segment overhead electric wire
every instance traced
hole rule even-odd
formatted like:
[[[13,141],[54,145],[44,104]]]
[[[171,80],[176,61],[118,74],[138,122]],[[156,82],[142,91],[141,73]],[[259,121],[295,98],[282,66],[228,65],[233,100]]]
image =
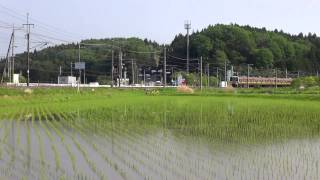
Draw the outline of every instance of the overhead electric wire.
[[[37,25],[39,28],[48,30],[52,33],[58,34],[63,36],[74,40],[77,39],[81,39],[81,37],[73,33],[68,32],[59,28],[53,26],[42,22],[32,17],[29,19],[37,23]],[[0,3],[0,8],[7,10],[5,11],[1,11],[11,16],[24,22],[25,20],[25,15],[20,14],[19,12],[11,9],[1,4]],[[74,36],[71,38],[70,37],[70,36]]]
[[[72,42],[60,39],[52,37],[45,35],[44,35],[37,33],[32,33],[32,35],[38,36],[46,38],[53,40],[54,40],[66,43],[72,43]]]
[[[182,60],[187,61],[187,59],[182,58],[171,55],[167,53],[167,57],[168,56],[172,58]],[[193,59],[188,59],[190,60],[197,61],[200,59],[195,58]]]

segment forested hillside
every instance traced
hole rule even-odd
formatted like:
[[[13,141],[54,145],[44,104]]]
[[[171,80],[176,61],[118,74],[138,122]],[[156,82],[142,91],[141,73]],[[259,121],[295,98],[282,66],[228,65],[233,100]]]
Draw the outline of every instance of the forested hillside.
[[[198,32],[193,33],[190,37],[191,57],[198,57],[203,56],[208,62],[223,65],[226,59],[231,64],[236,66],[243,64],[252,64],[257,68],[272,68],[287,69],[290,71],[295,71],[299,70],[304,71],[310,71],[314,72],[319,69],[320,59],[320,39],[314,34],[309,34],[305,37],[303,34],[295,35],[291,35],[278,30],[268,31],[264,28],[254,28],[249,26],[227,25],[218,24],[214,26],[210,26]],[[185,56],[186,52],[186,37],[180,34],[176,36],[171,45],[173,53],[177,56]]]
[[[201,31],[193,32],[190,36],[190,55],[191,59],[203,57],[205,63],[209,63],[220,67],[224,66],[225,60],[229,65],[240,66],[244,66],[252,63],[255,69],[270,69],[277,68],[281,70],[315,72],[319,70],[320,66],[320,39],[314,34],[302,35],[291,35],[278,30],[268,31],[264,28],[256,28],[248,26],[230,25],[217,24],[213,26],[211,25]],[[143,40],[136,38],[114,38],[112,39],[97,39],[85,40],[81,42],[81,60],[86,62],[87,70],[86,70],[88,81],[95,81],[98,79],[109,79],[111,71],[111,53],[113,48],[115,57],[115,66],[118,61],[118,53],[120,49],[123,53],[123,57],[125,66],[130,73],[131,69],[132,58],[136,68],[156,67],[162,64],[163,55],[162,48],[158,43],[147,40]],[[53,47],[49,47],[40,51],[34,51],[31,55],[32,60],[30,73],[32,82],[56,82],[60,65],[62,68],[62,74],[67,75],[71,74],[71,62],[78,61],[78,44],[68,44]],[[166,45],[168,50],[167,57],[167,65],[181,71],[186,70],[186,35],[179,34],[174,39],[171,44]],[[16,60],[16,69],[25,75],[26,69],[26,54],[18,54]],[[191,60],[191,71],[197,71],[198,66],[196,61]]]
[[[114,50],[114,65],[118,65],[118,54],[120,47],[123,54],[123,63],[127,64],[128,68],[132,68],[129,64],[133,58],[136,65],[147,66],[156,66],[159,61],[159,57],[154,53],[137,53],[140,52],[158,52],[159,46],[157,43],[147,40],[143,40],[136,38],[130,38],[126,39],[122,38],[112,38],[114,39],[85,40],[81,41],[80,57],[82,61],[86,62],[86,78],[90,81],[95,81],[99,78],[105,80],[109,78],[111,73],[111,64],[112,50]],[[31,82],[56,82],[59,74],[61,65],[62,75],[71,75],[71,63],[78,62],[79,58],[79,48],[78,44],[66,44],[68,45],[63,45],[47,48],[40,51],[34,51],[31,55],[31,66],[30,74]],[[17,58],[16,69],[21,71],[25,76],[26,68],[26,53],[22,54],[19,54]],[[78,71],[73,68],[72,73],[74,75],[78,75]]]

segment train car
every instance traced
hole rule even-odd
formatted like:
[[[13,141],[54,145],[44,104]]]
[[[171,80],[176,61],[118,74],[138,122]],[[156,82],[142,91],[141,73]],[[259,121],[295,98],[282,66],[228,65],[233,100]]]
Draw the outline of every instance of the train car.
[[[292,78],[284,78],[266,77],[249,77],[249,78],[245,76],[232,76],[230,79],[231,83],[233,87],[247,87],[249,84],[249,87],[265,87],[278,86],[282,87],[286,86],[290,86],[293,80]]]

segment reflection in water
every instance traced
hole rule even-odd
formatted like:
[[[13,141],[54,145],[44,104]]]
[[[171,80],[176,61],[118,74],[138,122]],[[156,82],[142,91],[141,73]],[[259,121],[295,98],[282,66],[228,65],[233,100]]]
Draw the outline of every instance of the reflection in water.
[[[1,152],[0,169],[1,176],[18,179],[24,178],[31,179],[57,179],[61,178],[70,179],[197,179],[315,179],[319,178],[320,140],[308,138],[273,142],[253,143],[248,142],[240,143],[232,143],[205,136],[201,133],[197,137],[193,131],[203,131],[203,127],[208,125],[205,118],[204,110],[202,104],[199,107],[199,115],[194,117],[197,121],[195,130],[189,129],[187,123],[178,121],[180,128],[172,122],[172,112],[166,105],[162,106],[164,111],[156,116],[151,120],[134,120],[142,115],[125,107],[125,113],[110,111],[108,116],[103,116],[97,112],[75,113],[48,114],[35,118],[8,120],[1,120]],[[93,113],[97,117],[90,117]]]

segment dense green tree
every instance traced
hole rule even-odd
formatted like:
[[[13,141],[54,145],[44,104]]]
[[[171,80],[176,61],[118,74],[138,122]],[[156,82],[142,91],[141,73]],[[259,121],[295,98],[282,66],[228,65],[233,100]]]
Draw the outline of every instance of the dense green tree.
[[[261,48],[263,49],[259,49],[255,50],[254,54],[255,60],[255,65],[260,68],[266,67],[267,68],[272,68],[273,64],[273,59],[274,61],[273,57],[274,58],[272,53],[269,49],[265,48]]]
[[[217,50],[215,53],[215,55],[216,63],[220,66],[224,66],[225,62],[227,62],[228,64],[229,61],[227,56],[225,52],[221,50]]]

